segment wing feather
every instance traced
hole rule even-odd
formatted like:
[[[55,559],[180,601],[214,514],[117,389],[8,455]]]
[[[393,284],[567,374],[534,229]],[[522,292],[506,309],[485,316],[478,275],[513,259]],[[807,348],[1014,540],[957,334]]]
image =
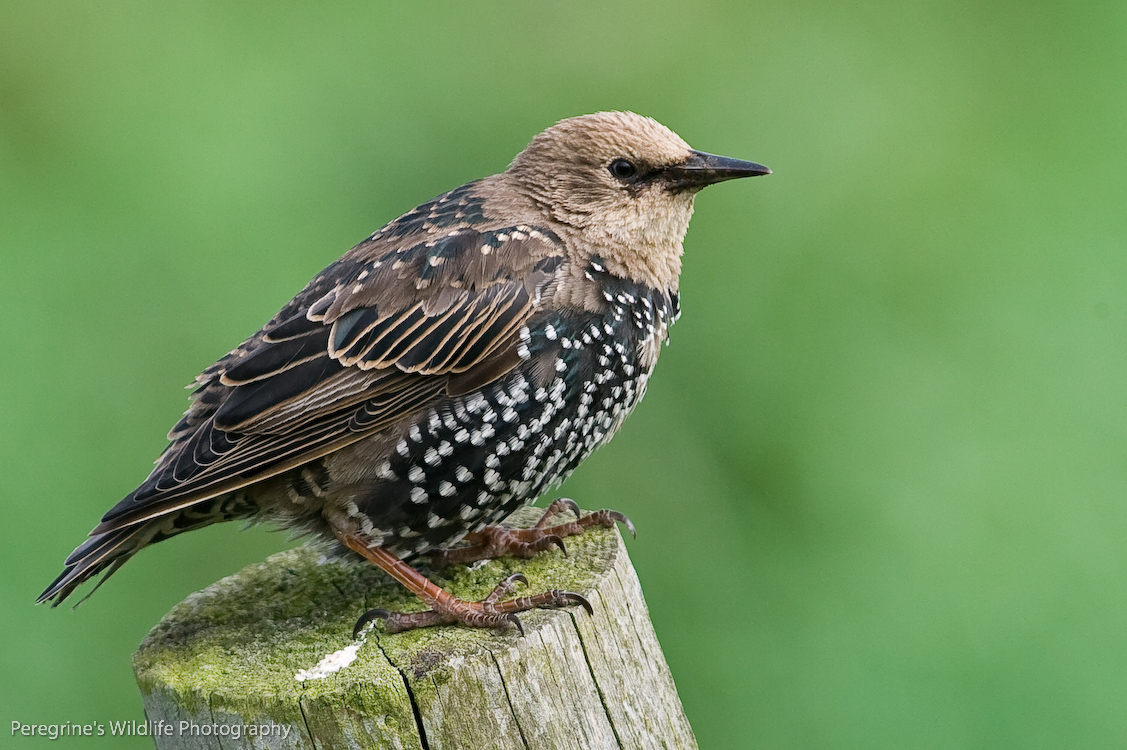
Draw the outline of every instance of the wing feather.
[[[285,338],[279,341],[271,341],[224,372],[221,378],[224,385],[238,386],[267,379],[286,370],[308,363],[315,359],[326,356],[327,330],[314,330],[299,335]]]
[[[172,441],[146,482],[110,510],[93,533],[101,534],[142,523],[289,470],[402,421],[447,394],[500,377],[518,362],[516,333],[538,306],[543,291],[562,261],[562,245],[550,232],[508,227],[485,231],[457,225],[436,238],[434,232],[417,232],[414,241],[394,231],[394,222],[321,273],[264,328],[202,374],[190,409],[169,435]]]

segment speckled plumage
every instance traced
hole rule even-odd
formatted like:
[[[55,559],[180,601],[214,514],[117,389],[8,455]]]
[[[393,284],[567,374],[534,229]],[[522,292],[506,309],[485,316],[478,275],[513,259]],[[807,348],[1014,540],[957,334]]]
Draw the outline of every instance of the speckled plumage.
[[[263,519],[340,539],[364,555],[368,547],[407,557],[448,548],[559,484],[597,447],[608,441],[644,393],[669,327],[677,318],[681,244],[697,190],[715,181],[769,172],[763,166],[693,152],[680,138],[653,120],[628,113],[601,113],[563,121],[539,135],[505,172],[465,185],[420,206],[378,230],[317,276],[261,330],[199,376],[190,409],[169,434],[170,444],[145,482],[107,512],[88,540],[68,557],[65,570],[39,599],[60,602],[96,572],[110,573],[147,544],[218,521],[242,518]]]

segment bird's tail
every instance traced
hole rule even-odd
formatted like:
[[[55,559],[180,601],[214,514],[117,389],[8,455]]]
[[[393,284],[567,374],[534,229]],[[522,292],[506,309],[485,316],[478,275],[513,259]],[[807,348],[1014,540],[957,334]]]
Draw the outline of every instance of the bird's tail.
[[[93,533],[67,557],[63,571],[37,599],[37,604],[52,600],[52,606],[57,606],[77,588],[92,577],[104,572],[102,578],[77,604],[82,604],[111,575],[135,554],[145,547],[181,533],[205,527],[214,523],[240,519],[253,519],[258,512],[258,507],[244,492],[238,491],[201,500],[194,504],[155,516],[145,522],[111,527],[102,532]]]
[[[151,541],[155,531],[151,524],[141,524],[120,528],[91,536],[78,547],[66,558],[64,570],[38,598],[37,603],[53,600],[52,606],[57,606],[71,594],[81,584],[100,573],[105,572],[101,580],[79,603],[83,601],[123,564]]]

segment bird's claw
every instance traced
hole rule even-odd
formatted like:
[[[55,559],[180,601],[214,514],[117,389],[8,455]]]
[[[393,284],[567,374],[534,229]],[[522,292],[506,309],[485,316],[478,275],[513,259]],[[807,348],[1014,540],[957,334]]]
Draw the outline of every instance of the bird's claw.
[[[384,609],[371,609],[362,614],[354,626],[353,631],[353,639],[357,638],[366,625],[377,619],[388,619],[393,613]]]
[[[367,625],[377,619],[385,620],[385,629],[389,634],[433,625],[457,623],[472,627],[485,627],[500,628],[510,624],[516,627],[522,637],[526,634],[523,624],[516,613],[538,608],[560,608],[572,605],[582,606],[589,616],[593,615],[593,607],[586,598],[574,591],[552,590],[529,596],[502,601],[497,600],[512,591],[516,583],[528,584],[527,578],[522,573],[514,573],[498,583],[486,598],[478,602],[468,602],[446,594],[437,598],[432,604],[433,609],[420,612],[407,613],[393,612],[383,609],[367,610],[354,625],[353,638],[357,638]]]

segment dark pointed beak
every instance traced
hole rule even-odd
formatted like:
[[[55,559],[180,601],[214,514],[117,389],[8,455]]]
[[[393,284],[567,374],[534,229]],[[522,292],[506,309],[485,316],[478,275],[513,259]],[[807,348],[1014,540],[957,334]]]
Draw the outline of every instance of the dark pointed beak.
[[[676,189],[702,188],[709,185],[726,180],[772,174],[768,167],[757,163],[701,152],[693,150],[689,158],[680,164],[667,168],[665,171],[672,187]]]

